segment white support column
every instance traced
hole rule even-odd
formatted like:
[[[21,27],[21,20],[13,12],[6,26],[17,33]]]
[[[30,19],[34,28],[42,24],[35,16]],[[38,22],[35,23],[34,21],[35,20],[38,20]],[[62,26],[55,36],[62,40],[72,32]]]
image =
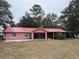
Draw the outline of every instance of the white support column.
[[[31,36],[33,41],[34,39],[34,33],[32,31],[32,35]]]
[[[45,32],[45,39],[48,40],[47,36],[47,32]]]

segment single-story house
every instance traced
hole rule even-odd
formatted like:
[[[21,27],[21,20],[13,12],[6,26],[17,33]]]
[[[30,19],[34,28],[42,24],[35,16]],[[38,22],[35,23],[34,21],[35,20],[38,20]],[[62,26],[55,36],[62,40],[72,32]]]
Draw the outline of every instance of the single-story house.
[[[30,40],[39,39],[46,39],[46,40],[50,38],[54,39],[53,38],[55,37],[55,33],[60,32],[66,32],[64,30],[56,28],[29,28],[15,27],[8,27],[5,31],[5,39],[8,40],[19,40],[32,39]]]

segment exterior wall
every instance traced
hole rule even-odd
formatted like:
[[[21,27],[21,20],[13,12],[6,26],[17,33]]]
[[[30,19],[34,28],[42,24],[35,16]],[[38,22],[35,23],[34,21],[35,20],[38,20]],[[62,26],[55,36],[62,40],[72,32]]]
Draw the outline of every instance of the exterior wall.
[[[12,33],[6,33],[6,38],[5,36],[6,40],[23,40],[27,38],[24,37],[24,33],[16,33],[16,37],[12,37]],[[30,38],[32,37],[30,36],[29,36]]]
[[[6,33],[5,35],[5,39],[8,40],[12,40],[11,35],[12,37],[11,33]]]
[[[17,32],[16,37],[12,38],[14,37],[11,38],[15,40],[20,40],[24,39],[24,33],[18,33]]]

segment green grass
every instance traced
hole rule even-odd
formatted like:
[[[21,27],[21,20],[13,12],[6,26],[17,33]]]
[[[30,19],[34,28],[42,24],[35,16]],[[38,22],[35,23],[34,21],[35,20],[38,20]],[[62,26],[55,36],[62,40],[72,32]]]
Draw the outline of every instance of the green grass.
[[[4,42],[4,40],[0,40],[0,42]]]
[[[25,42],[11,43],[1,43],[0,46],[0,51],[1,55],[0,53],[0,59],[79,59],[79,40],[51,40],[47,41],[39,41]]]

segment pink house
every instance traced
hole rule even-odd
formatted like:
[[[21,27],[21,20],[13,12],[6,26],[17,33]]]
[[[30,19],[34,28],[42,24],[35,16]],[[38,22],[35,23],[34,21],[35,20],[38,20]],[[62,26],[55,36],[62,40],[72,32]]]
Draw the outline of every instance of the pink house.
[[[66,32],[64,30],[56,28],[29,28],[15,27],[8,27],[5,31],[6,34],[5,35],[6,40],[23,40],[30,39],[28,40],[41,39],[46,39],[46,40],[50,38],[54,39],[53,38],[55,37],[55,33],[58,32]]]

